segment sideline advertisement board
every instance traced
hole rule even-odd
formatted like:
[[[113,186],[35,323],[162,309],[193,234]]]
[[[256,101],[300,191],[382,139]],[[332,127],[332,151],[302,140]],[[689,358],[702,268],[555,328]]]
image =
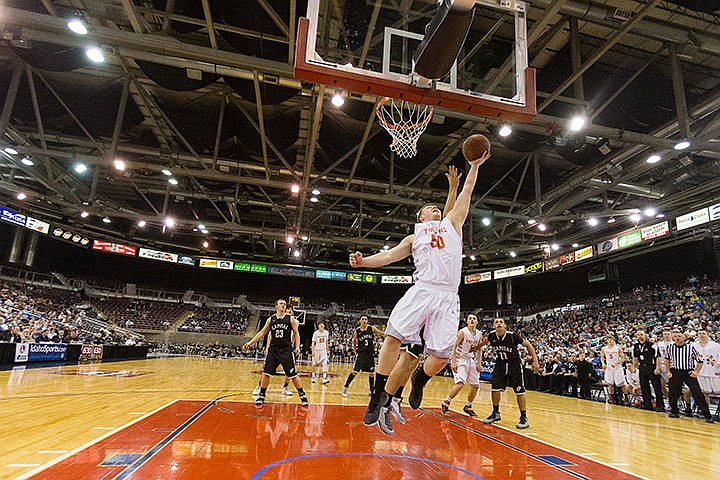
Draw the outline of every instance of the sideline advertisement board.
[[[525,274],[525,268],[524,264],[519,266],[510,267],[502,269],[493,271],[493,277],[496,279],[506,278],[523,275]]]
[[[99,240],[94,240],[93,242],[92,249],[94,250],[130,256],[136,256],[137,251],[136,247],[117,243]]]
[[[28,353],[28,362],[49,361],[62,361],[66,359],[67,351],[67,344],[37,343],[30,343]]]
[[[412,276],[408,275],[383,275],[381,278],[381,284],[412,284],[413,282]]]
[[[173,263],[177,263],[178,259],[178,255],[176,254],[144,248],[140,248],[138,256],[144,258],[161,261]]]
[[[26,228],[45,234],[48,234],[50,230],[50,224],[46,222],[28,216],[26,222]]]
[[[641,239],[644,241],[654,239],[666,235],[670,234],[669,227],[669,221],[665,221],[649,226],[641,228]]]
[[[584,248],[576,250],[574,253],[574,259],[576,262],[587,258],[592,258],[593,254],[593,251],[592,246],[589,246]]]
[[[467,284],[482,282],[484,282],[492,280],[492,272],[482,272],[480,273],[472,274],[464,276],[464,283]]]

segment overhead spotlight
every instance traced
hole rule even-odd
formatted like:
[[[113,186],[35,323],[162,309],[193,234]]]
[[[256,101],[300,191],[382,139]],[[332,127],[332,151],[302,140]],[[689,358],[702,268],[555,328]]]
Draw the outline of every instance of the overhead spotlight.
[[[111,219],[107,216],[102,219],[103,223],[109,224],[111,223]]]
[[[294,243],[295,239],[296,238],[292,235],[287,235],[286,237],[286,241],[287,243],[292,245]]]
[[[139,220],[137,224],[138,227],[141,228],[145,227],[147,223],[146,222],[145,220]]]
[[[390,248],[388,244],[386,244],[383,246],[383,250],[389,250]]]
[[[339,107],[343,106],[345,102],[345,100],[342,91],[338,89],[333,96],[331,100],[331,102],[334,106]]]
[[[301,238],[302,241],[308,241],[309,239],[309,237],[305,235],[304,234]]]
[[[168,169],[162,169],[161,172],[163,175],[170,176],[172,175],[172,172]]]
[[[490,218],[488,217],[483,217],[481,221],[484,226],[488,226],[492,223]]]
[[[592,217],[588,219],[587,222],[590,226],[597,226],[599,222],[597,218],[593,217]]]
[[[291,193],[295,194],[299,193],[300,189],[300,187],[298,184],[294,183],[291,186]]]
[[[647,158],[646,161],[649,164],[654,164],[660,162],[662,158],[661,157],[660,155],[654,154]]]
[[[5,153],[12,155],[17,155],[19,152],[15,149],[11,147],[5,147],[4,149]]]
[[[540,231],[545,232],[547,229],[547,225],[543,224],[545,223],[541,223],[537,225],[537,226]]]
[[[299,249],[295,249],[293,253],[293,255],[295,258],[299,258],[301,255],[301,253]]]
[[[685,139],[684,139],[680,141],[673,147],[675,150],[683,150],[689,148],[691,144],[691,142]]]
[[[21,200],[25,200],[27,197],[27,195],[25,193],[21,192],[19,192],[16,196],[17,199],[23,201]]]
[[[319,200],[317,197],[314,196],[310,198],[310,200],[312,203],[316,203],[320,201]]]
[[[607,221],[608,225],[609,224],[615,223],[616,219],[615,221],[614,217],[610,217]]]
[[[529,225],[533,225],[537,223],[537,221],[533,218],[531,218],[527,220],[527,222]]]
[[[633,214],[629,217],[634,223],[638,223],[641,219],[641,216],[638,214]]]
[[[573,243],[572,246],[572,248],[578,248],[579,246],[579,244],[577,243]]]
[[[209,242],[206,240],[202,242],[203,249],[204,248],[208,248],[209,246]]]
[[[178,183],[179,183],[177,179],[171,177],[171,178],[168,179],[168,183],[172,185],[178,185]]]
[[[661,213],[660,213],[656,215],[656,218],[665,218],[665,214]]]
[[[166,217],[164,221],[164,225],[169,228],[171,228],[175,227],[176,223],[175,219],[171,217]]]
[[[584,126],[586,121],[585,117],[581,116],[575,116],[577,117],[573,117],[570,121],[569,127],[570,131],[577,132],[581,130]]]
[[[88,169],[87,165],[86,165],[83,163],[76,163],[73,168],[76,173],[81,174],[85,173]]]
[[[67,23],[67,27],[73,32],[79,35],[85,35],[89,32],[83,20],[77,17],[71,17]]]
[[[206,226],[204,224],[200,223],[197,226],[197,228],[200,230],[205,230],[206,228]]]
[[[510,251],[509,254],[512,258],[515,258],[517,255],[518,254],[514,251]]]
[[[320,195],[321,192],[320,191],[317,187],[314,187],[311,193],[316,196]]]
[[[88,47],[85,51],[86,56],[94,63],[102,63],[106,60],[102,51],[99,47],[94,46],[92,47]]]
[[[21,161],[22,164],[28,166],[33,166],[34,164],[33,160],[29,157],[24,157]]]
[[[643,213],[647,217],[654,217],[657,213],[655,209],[650,207],[648,208],[646,208]]]
[[[506,137],[512,134],[512,128],[508,125],[510,124],[503,124],[501,128],[499,129],[498,134],[502,137]]]
[[[476,256],[473,254],[471,254],[469,258],[470,258],[471,261],[475,261],[476,260]]]
[[[202,229],[201,232],[202,234],[206,235],[208,234],[208,230],[206,229]]]
[[[114,163],[114,168],[119,171],[124,171],[125,169],[125,162],[121,159],[115,159],[113,163]]]
[[[557,243],[553,243],[552,245],[551,243],[551,249],[554,251],[556,251],[560,249],[560,247]]]
[[[89,215],[90,214],[86,211],[82,211],[80,215],[82,219],[83,218],[87,218]]]

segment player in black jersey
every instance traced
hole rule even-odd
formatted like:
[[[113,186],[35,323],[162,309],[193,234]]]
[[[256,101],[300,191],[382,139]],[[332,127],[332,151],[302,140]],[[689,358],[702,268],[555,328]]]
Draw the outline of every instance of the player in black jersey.
[[[517,346],[521,345],[526,348],[532,357],[532,369],[537,374],[539,370],[539,362],[535,351],[530,342],[524,339],[519,334],[506,330],[506,325],[503,318],[495,318],[493,325],[495,330],[479,343],[476,349],[478,353],[477,358],[482,359],[482,347],[488,344],[492,347],[496,357],[495,365],[493,370],[491,383],[493,410],[492,414],[483,421],[488,424],[501,420],[499,406],[501,394],[507,386],[511,387],[515,393],[517,402],[520,412],[520,420],[516,427],[522,430],[529,427],[526,412],[526,401],[522,360]]]
[[[270,332],[269,346],[263,369],[260,392],[255,401],[256,406],[264,404],[267,389],[271,376],[276,373],[278,366],[282,365],[284,371],[287,378],[292,381],[298,392],[302,405],[306,407],[309,403],[306,395],[298,378],[293,353],[293,343],[295,355],[300,353],[300,337],[298,329],[298,324],[293,315],[286,312],[286,300],[278,299],[275,303],[276,313],[270,316],[261,330],[248,342],[242,347],[245,352],[250,347]]]
[[[370,373],[368,379],[371,394],[374,388],[375,366],[375,350],[374,335],[385,335],[382,331],[371,325],[368,325],[369,320],[366,315],[362,315],[359,320],[359,326],[353,333],[353,350],[357,357],[353,368],[343,388],[342,394],[343,398],[348,396],[348,389],[355,376],[362,372]]]

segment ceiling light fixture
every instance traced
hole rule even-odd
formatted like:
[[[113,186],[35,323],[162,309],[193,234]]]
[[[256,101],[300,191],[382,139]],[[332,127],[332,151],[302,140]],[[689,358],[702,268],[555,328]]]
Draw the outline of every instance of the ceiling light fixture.
[[[124,171],[126,167],[125,166],[125,162],[121,159],[115,159],[113,163],[114,163],[114,168],[119,171]]]
[[[80,215],[81,217],[82,218],[86,218],[90,215],[89,214],[87,211],[83,211],[83,213],[82,211]]]
[[[512,258],[515,258],[517,255],[518,254],[514,251],[510,251],[509,254]]]
[[[178,180],[174,178],[169,178],[168,181],[169,184],[174,185],[178,185]]]
[[[296,238],[292,235],[287,235],[286,237],[286,241],[287,243],[292,245],[294,243],[295,239]]]
[[[300,238],[304,241],[308,241],[309,239],[309,237],[305,235],[304,235]]]
[[[654,154],[647,158],[646,161],[649,164],[654,164],[660,162],[662,158],[660,155]]]
[[[633,214],[629,217],[634,223],[638,223],[641,219],[640,215],[638,214]]]
[[[295,249],[293,253],[294,257],[299,258],[301,255],[301,253],[299,249]]]
[[[661,213],[660,213],[656,215],[656,218],[665,218],[665,214]]]
[[[67,23],[67,27],[73,32],[79,35],[85,35],[89,32],[83,20],[77,17],[71,17]]]
[[[555,251],[559,250],[560,248],[560,247],[557,243],[553,243],[552,245],[551,243],[551,249]]]
[[[86,55],[92,62],[97,63],[102,63],[106,60],[102,51],[99,47],[93,46],[95,47],[88,47],[85,51]]]
[[[5,153],[12,155],[17,155],[19,152],[15,149],[11,147],[5,147],[4,149]]]
[[[573,243],[572,246],[574,248],[578,248],[579,246],[579,244],[577,243]]]
[[[317,197],[314,196],[310,198],[310,200],[312,203],[316,203],[320,201],[319,200]]]
[[[488,217],[483,217],[481,221],[484,226],[488,226],[491,225],[492,222],[490,218]]]
[[[85,173],[88,169],[87,165],[86,165],[83,163],[76,163],[73,168],[76,173],[81,174]]]
[[[543,224],[545,223],[541,223],[537,225],[537,226],[540,231],[545,232],[547,229],[547,225]]]
[[[137,226],[141,228],[145,227],[147,223],[146,222],[145,220],[140,220],[139,222],[138,220]]]
[[[338,89],[332,97],[331,102],[334,106],[339,107],[343,106],[345,102],[345,100],[342,92],[343,91]]]
[[[162,169],[161,172],[163,175],[170,176],[172,175],[172,172],[168,169]]]
[[[17,199],[23,201],[21,200],[25,200],[27,197],[27,195],[25,193],[21,192],[19,192],[16,196]]]
[[[300,189],[300,186],[297,184],[293,183],[291,186],[291,193],[295,194],[299,193]]]
[[[102,220],[104,223],[109,224],[111,223],[111,219],[107,216],[102,219]]]
[[[33,166],[34,164],[33,160],[32,159],[28,157],[24,157],[21,161],[22,164],[28,166]]]
[[[577,132],[581,130],[584,126],[586,121],[585,117],[581,116],[574,116],[570,121],[569,127],[570,131],[575,132]]]
[[[170,217],[166,217],[164,221],[164,225],[167,227],[172,228],[176,225],[176,222],[174,218]]]
[[[655,209],[650,207],[649,207],[644,210],[644,215],[648,217],[654,217],[657,213]]]
[[[314,187],[311,193],[316,196],[320,195],[321,192],[320,191],[317,187]]]
[[[499,130],[498,133],[501,137],[506,137],[512,134],[512,129],[509,124],[503,124]]]
[[[607,221],[608,225],[609,224],[615,223],[616,219],[615,221],[614,217],[610,217]]]
[[[691,142],[686,139],[683,139],[678,142],[673,148],[676,150],[683,150],[689,148],[691,144]]]
[[[469,258],[470,258],[471,261],[475,261],[476,260],[476,256],[473,254],[471,254]]]
[[[527,222],[529,225],[533,225],[537,223],[537,221],[533,218],[531,218],[527,220]]]
[[[598,219],[594,217],[592,217],[588,219],[587,222],[590,226],[597,226],[599,223]]]
[[[206,240],[202,242],[202,246],[207,249],[209,246],[209,242]]]

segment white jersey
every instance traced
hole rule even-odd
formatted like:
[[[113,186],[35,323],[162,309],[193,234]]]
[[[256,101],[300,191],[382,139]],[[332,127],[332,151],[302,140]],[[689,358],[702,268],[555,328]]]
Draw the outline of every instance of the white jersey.
[[[664,360],[666,357],[667,349],[669,345],[673,343],[672,341],[665,341],[661,340],[656,343],[660,356],[661,360],[660,365],[661,365],[661,369],[663,372],[666,368],[666,366]]]
[[[601,347],[605,355],[605,361],[606,369],[616,368],[620,366],[620,356],[619,352],[620,348],[617,344],[613,347],[605,346]]]
[[[692,343],[692,345],[696,350],[698,354],[698,360],[703,362],[703,366],[698,374],[701,376],[715,376],[720,370],[720,344],[710,340],[703,348],[698,341]]]
[[[474,336],[471,332],[467,326],[460,330],[463,334],[463,340],[457,348],[456,351],[456,357],[466,359],[473,358],[475,354],[471,351],[477,346],[481,339],[481,333],[477,328]]]
[[[462,240],[450,221],[446,218],[441,221],[432,221],[415,224],[412,254],[415,266],[414,280],[416,284],[421,284],[440,287],[444,290],[452,290],[457,291],[461,278],[462,256]]]
[[[320,353],[327,352],[327,348],[329,336],[329,332],[326,330],[323,331],[317,330],[313,333],[312,340],[314,345],[313,349],[315,353]]]

